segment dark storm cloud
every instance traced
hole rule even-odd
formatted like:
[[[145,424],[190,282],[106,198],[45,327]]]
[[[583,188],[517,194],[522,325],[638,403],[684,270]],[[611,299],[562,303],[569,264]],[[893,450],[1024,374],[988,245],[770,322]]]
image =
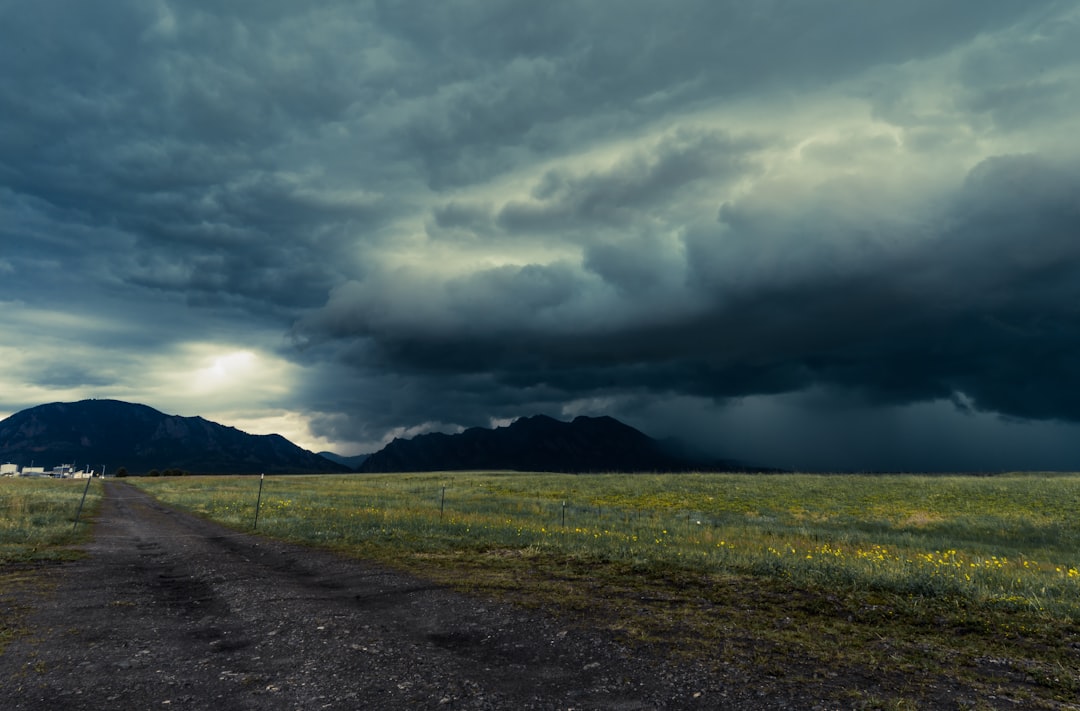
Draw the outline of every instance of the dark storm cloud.
[[[383,198],[359,185],[344,185],[327,177],[317,162],[282,162],[282,154],[301,149],[313,126],[333,121],[358,98],[350,89],[349,63],[332,51],[344,37],[305,31],[302,20],[264,10],[242,14],[157,3],[116,3],[92,10],[79,3],[45,3],[25,11],[7,11],[7,34],[18,39],[1,50],[10,70],[0,82],[0,108],[15,130],[1,140],[5,185],[20,199],[94,236],[57,257],[98,262],[99,271],[131,284],[176,291],[197,300],[247,301],[256,309],[276,306],[287,309],[318,304],[337,277],[338,255],[354,229],[370,228],[382,219]],[[105,239],[108,231],[126,234],[131,247],[118,257],[89,242]],[[8,243],[23,241],[12,229]]]
[[[723,134],[682,131],[664,139],[650,152],[625,158],[610,168],[581,175],[571,175],[551,170],[532,188],[530,202],[511,201],[502,208],[497,217],[500,226],[512,232],[587,230],[594,229],[597,223],[625,228],[642,219],[658,203],[666,203],[701,179],[708,178],[712,189],[748,172],[751,164],[746,155],[761,144],[750,140],[733,140]]]
[[[885,6],[835,1],[790,4],[703,1],[682,3],[678,9],[649,2],[622,2],[616,11],[604,4],[561,2],[531,4],[518,2],[480,3],[464,0],[442,3],[436,12],[424,3],[377,2],[383,27],[439,60],[406,86],[404,92],[425,91],[424,80],[440,87],[404,125],[404,138],[422,158],[432,186],[439,189],[486,179],[521,161],[523,153],[568,151],[604,132],[625,130],[650,117],[676,115],[697,102],[739,97],[780,86],[801,89],[826,81],[837,81],[878,64],[906,61],[938,52],[1025,13],[1025,9],[1008,3],[896,3]]]
[[[397,313],[401,300],[384,285],[340,291],[320,318],[333,320],[334,333],[370,339],[367,357],[383,366],[419,373],[491,374],[493,383],[520,388],[554,388],[569,398],[593,396],[620,388],[728,398],[830,385],[857,392],[869,402],[900,404],[965,395],[976,407],[1022,417],[1080,419],[1080,405],[1071,394],[1080,383],[1072,358],[1080,342],[1080,240],[1080,173],[1075,165],[1061,165],[1031,156],[1002,156],[978,164],[941,214],[930,216],[928,226],[941,229],[931,239],[907,240],[901,248],[872,250],[857,260],[833,260],[827,250],[817,260],[787,268],[783,253],[757,267],[765,278],[736,274],[748,267],[745,259],[724,260],[724,248],[688,237],[689,261],[682,263],[699,303],[658,323],[625,317],[649,289],[613,297],[595,273],[567,266],[499,269],[448,282],[435,293],[416,283],[398,281],[398,290],[418,293],[416,308]],[[732,207],[714,240],[735,239],[722,230],[738,229],[737,242],[774,239],[771,225],[731,219]]]
[[[25,339],[23,348],[6,350],[8,410],[52,395],[137,395],[136,380],[156,381],[155,396],[188,382],[192,400],[260,388],[261,401],[300,415],[326,442],[377,443],[391,434],[487,423],[534,412],[638,415],[641,426],[672,421],[670,402],[730,423],[716,408],[739,402],[795,420],[830,402],[891,409],[955,402],[970,413],[1080,421],[1071,353],[1076,351],[1078,154],[1072,118],[1080,104],[1080,22],[1069,2],[688,1],[672,4],[448,0],[444,2],[72,2],[54,1],[0,7],[0,327]]]

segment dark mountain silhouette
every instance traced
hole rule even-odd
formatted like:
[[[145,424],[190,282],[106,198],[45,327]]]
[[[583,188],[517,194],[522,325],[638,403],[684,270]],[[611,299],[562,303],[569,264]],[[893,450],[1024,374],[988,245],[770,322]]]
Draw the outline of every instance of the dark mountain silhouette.
[[[99,471],[104,464],[110,474],[123,467],[133,474],[170,469],[196,473],[312,473],[349,471],[347,467],[300,448],[279,435],[253,435],[197,417],[166,415],[148,406],[112,400],[85,400],[80,402],[47,404],[21,411],[0,422],[0,460],[26,466],[32,463],[49,468],[63,464],[87,465]]]
[[[368,458],[371,454],[347,455],[341,455],[328,451],[322,451],[317,454],[325,458],[338,463],[352,470],[354,470]]]
[[[691,458],[611,417],[577,417],[571,422],[559,421],[547,416],[520,418],[507,427],[495,429],[472,428],[453,435],[437,433],[421,435],[409,440],[396,439],[381,450],[371,455],[359,466],[358,471],[372,473],[383,472],[474,470],[497,469],[546,472],[617,472],[730,470],[740,468],[732,463]]]

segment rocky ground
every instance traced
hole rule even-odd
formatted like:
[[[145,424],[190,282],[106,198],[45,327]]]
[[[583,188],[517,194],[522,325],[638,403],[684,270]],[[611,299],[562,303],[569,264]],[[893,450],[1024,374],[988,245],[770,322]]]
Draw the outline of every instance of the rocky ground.
[[[143,709],[729,709],[826,708],[809,698],[782,698],[759,690],[741,671],[721,675],[704,664],[675,665],[660,650],[629,646],[583,621],[473,597],[367,563],[237,533],[164,506],[133,487],[116,481],[106,482],[106,493],[86,559],[51,569],[18,601],[30,610],[22,623],[28,633],[16,638],[0,658],[0,708],[12,710]]]

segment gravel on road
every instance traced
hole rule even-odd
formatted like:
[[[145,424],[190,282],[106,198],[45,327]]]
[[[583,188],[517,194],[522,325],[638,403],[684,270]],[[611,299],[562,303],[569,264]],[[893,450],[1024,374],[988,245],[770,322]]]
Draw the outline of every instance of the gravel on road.
[[[610,632],[550,611],[531,610],[466,594],[370,563],[234,531],[165,506],[129,484],[109,480],[85,559],[40,571],[39,581],[20,601],[30,609],[23,623],[28,632],[14,640],[0,657],[0,708],[9,710],[150,709],[657,709],[813,708],[811,701],[760,697],[747,679],[722,678],[703,664],[675,664],[658,650],[623,643]]]

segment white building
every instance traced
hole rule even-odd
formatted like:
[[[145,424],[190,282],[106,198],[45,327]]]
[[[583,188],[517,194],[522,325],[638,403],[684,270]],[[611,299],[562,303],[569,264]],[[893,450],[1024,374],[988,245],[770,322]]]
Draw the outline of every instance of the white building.
[[[74,465],[68,464],[63,464],[47,470],[43,467],[29,466],[20,469],[18,465],[10,463],[0,464],[0,476],[23,477],[82,478],[92,478],[95,473],[86,466],[80,471],[75,470]]]

